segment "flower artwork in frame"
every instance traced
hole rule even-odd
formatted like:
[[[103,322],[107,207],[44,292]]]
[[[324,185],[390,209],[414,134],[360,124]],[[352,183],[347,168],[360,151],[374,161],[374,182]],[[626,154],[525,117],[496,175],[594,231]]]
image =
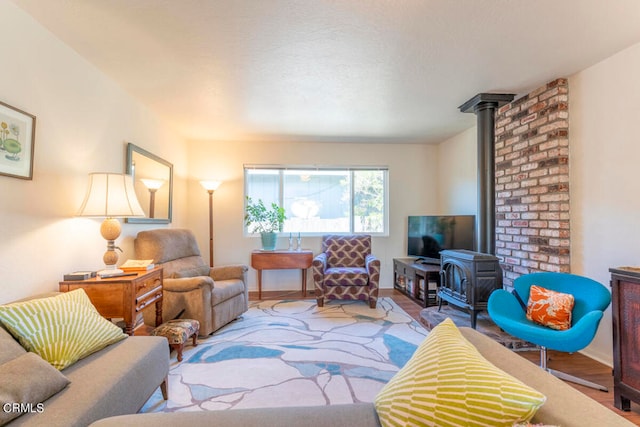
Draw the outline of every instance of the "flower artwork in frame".
[[[33,165],[36,117],[2,102],[0,102],[0,175],[3,175],[22,179],[31,180],[33,173]]]

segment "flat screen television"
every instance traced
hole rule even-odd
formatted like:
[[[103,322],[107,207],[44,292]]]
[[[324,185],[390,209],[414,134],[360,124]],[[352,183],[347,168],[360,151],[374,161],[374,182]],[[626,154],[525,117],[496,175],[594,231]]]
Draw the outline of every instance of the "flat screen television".
[[[475,215],[446,215],[442,216],[408,216],[407,249],[407,256],[416,257],[428,262],[440,262],[440,251],[450,249],[458,249],[475,250]]]

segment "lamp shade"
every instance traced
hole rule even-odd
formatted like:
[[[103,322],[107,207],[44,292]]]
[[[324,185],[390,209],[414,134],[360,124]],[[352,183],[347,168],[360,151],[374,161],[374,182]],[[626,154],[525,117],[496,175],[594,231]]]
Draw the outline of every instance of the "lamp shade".
[[[199,182],[201,183],[201,184],[205,190],[210,191],[214,191],[220,186],[222,182],[217,180],[204,180]]]
[[[88,189],[85,198],[77,215],[88,217],[104,217],[108,218],[119,217],[129,217],[146,216],[140,205],[136,197],[132,178],[131,175],[110,173],[90,173]]]
[[[140,181],[144,184],[147,189],[152,190],[156,190],[160,189],[163,185],[165,181],[164,180],[156,179],[140,179]]]

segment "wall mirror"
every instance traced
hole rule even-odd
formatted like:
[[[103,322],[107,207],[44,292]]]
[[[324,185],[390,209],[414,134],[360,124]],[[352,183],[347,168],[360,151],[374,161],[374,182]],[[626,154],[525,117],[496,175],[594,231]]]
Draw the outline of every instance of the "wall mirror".
[[[126,223],[170,223],[172,219],[172,189],[173,165],[167,161],[131,143],[127,143],[126,172],[133,177],[136,195],[146,215],[144,218],[126,218]]]

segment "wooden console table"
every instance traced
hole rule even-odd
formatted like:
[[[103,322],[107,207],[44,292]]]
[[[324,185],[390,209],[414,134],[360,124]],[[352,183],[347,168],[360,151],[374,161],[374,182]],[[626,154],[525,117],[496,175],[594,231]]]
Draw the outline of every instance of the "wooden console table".
[[[306,297],[306,289],[307,269],[312,265],[313,257],[313,252],[310,250],[301,250],[297,251],[281,250],[268,251],[260,250],[253,250],[251,256],[251,266],[257,270],[258,292],[258,299],[261,299],[262,283],[262,270],[275,269],[301,269],[302,273],[302,287],[303,297]]]
[[[63,281],[59,283],[59,289],[62,293],[78,289],[84,289],[93,304],[101,315],[107,319],[118,318],[123,318],[125,325],[125,333],[133,335],[138,313],[155,302],[156,314],[156,326],[162,325],[163,278],[162,273],[162,267],[158,267],[148,272],[142,272],[135,275],[110,278],[94,278],[76,281]]]

